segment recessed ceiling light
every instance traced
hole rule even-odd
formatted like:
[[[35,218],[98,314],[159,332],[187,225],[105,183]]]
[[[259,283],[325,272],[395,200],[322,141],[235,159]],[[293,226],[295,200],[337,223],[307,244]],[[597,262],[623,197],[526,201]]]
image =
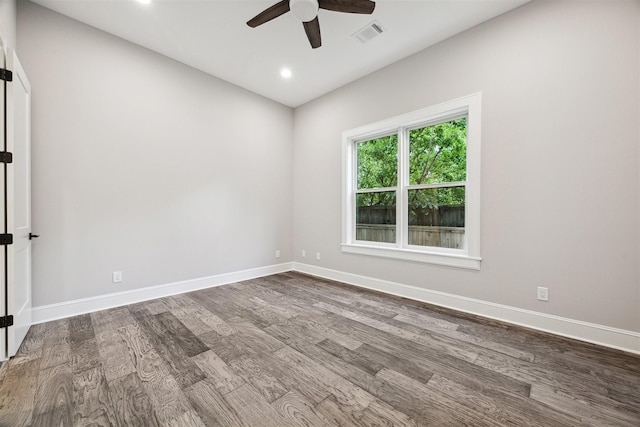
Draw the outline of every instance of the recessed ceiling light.
[[[151,2],[151,0],[136,0],[139,2],[143,4],[150,4]]]
[[[283,68],[280,73],[282,77],[286,79],[291,78],[292,74],[292,71],[288,68]]]

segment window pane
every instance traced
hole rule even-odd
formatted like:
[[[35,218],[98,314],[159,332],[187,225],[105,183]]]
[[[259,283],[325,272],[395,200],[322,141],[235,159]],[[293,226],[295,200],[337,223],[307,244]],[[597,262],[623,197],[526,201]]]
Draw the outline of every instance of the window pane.
[[[356,194],[356,203],[357,207],[356,218],[356,240],[395,243],[396,241],[396,194],[393,190],[392,192],[381,192],[361,194]]]
[[[463,249],[464,245],[465,225],[465,187],[450,187],[442,188],[408,190],[409,222],[409,245],[415,245]]]
[[[409,131],[410,145],[410,185],[466,181],[466,118],[455,120]]]
[[[397,157],[398,151],[397,134],[362,142],[357,144],[357,189],[364,189],[394,187],[397,185]]]

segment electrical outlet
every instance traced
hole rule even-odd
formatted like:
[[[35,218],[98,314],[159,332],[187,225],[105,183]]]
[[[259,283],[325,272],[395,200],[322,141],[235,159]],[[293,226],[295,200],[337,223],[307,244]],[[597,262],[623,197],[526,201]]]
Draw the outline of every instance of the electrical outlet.
[[[301,255],[303,258],[306,257],[306,251],[307,250],[303,249],[302,248]]]
[[[321,258],[320,252],[316,252],[316,260],[320,260]]]
[[[276,250],[275,253],[276,258],[280,258],[280,250]]]
[[[114,271],[112,274],[112,279],[113,283],[118,283],[122,282],[122,271]]]
[[[547,287],[538,287],[537,290],[537,299],[541,301],[548,301],[549,299],[549,291]]]

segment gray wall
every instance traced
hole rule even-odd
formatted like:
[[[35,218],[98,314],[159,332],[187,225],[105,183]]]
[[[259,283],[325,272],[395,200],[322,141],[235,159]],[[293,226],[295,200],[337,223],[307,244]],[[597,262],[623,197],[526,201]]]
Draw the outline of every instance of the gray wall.
[[[6,46],[12,49],[16,49],[16,0],[0,0],[0,34]]]
[[[536,1],[479,26],[296,109],[294,139],[294,255],[296,261],[342,271],[511,306],[640,332],[639,212],[639,1],[606,1]],[[483,95],[482,174],[482,268],[478,272],[341,253],[341,131],[463,96],[478,91]],[[536,301],[536,286],[550,287],[550,302]],[[310,255],[320,251],[321,261]],[[307,257],[301,258],[301,249],[306,249]]]
[[[33,245],[33,304],[37,306],[264,266],[292,260],[292,110],[134,45],[26,1],[18,2],[18,52],[33,88],[33,159],[33,230],[42,236]],[[123,270],[123,284],[111,284],[111,272]],[[281,249],[281,259],[275,259],[275,249]]]

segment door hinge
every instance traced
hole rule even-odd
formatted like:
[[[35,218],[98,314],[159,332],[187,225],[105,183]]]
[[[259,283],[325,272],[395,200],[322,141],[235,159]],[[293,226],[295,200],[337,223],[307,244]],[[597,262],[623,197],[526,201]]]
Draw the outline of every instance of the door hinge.
[[[5,233],[7,234],[0,234],[0,245],[12,245],[13,243],[13,234],[9,233]]]
[[[0,80],[4,80],[6,82],[12,82],[13,80],[13,72],[10,70],[5,69],[7,68],[0,68]]]
[[[0,69],[0,80],[8,81],[9,82],[13,81],[13,74],[11,70],[5,69]]]
[[[13,315],[8,315],[10,316],[4,316],[0,317],[0,328],[6,328],[14,325],[14,319]]]
[[[13,156],[11,152],[0,152],[0,163],[4,163],[8,164],[13,162]]]

